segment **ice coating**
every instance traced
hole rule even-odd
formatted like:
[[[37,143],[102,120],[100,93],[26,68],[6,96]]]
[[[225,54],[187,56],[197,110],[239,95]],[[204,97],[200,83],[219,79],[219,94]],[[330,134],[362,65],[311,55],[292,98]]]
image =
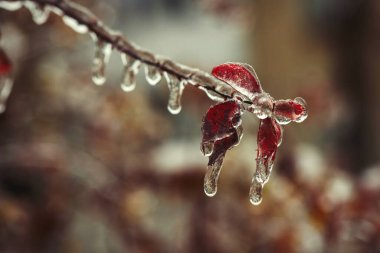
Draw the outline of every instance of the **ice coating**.
[[[262,91],[261,85],[257,76],[254,70],[251,66],[247,64],[237,63],[226,63],[217,66],[213,68],[212,73],[215,77],[229,84],[235,89],[246,97],[252,99],[257,93],[261,93]]]
[[[264,185],[269,179],[278,147],[281,143],[282,139],[282,127],[274,119],[270,118],[265,119],[261,120],[257,137],[257,148],[256,169],[251,185],[249,196],[252,204],[257,205],[261,203],[262,197],[262,190]]]
[[[264,119],[268,117],[271,117],[274,105],[274,99],[267,93],[263,92],[263,93],[258,94],[254,97],[252,101],[252,105],[250,106],[250,110],[254,112],[259,119]]]
[[[185,80],[180,80],[176,77],[171,75],[166,72],[164,74],[168,87],[169,91],[169,96],[168,105],[167,107],[170,113],[174,114],[178,114],[181,110],[181,99],[186,82]]]
[[[222,139],[218,140],[214,143],[214,147],[211,156],[210,155],[206,174],[204,180],[204,191],[206,195],[211,197],[215,195],[217,191],[217,184],[221,169],[226,152],[233,147],[239,144],[241,137],[242,130],[240,125],[238,132],[237,130],[232,134]]]
[[[286,100],[277,100],[275,103],[273,113],[278,123],[283,125],[289,123],[293,121],[300,123],[306,119],[308,115],[307,111],[307,107],[306,103],[304,99],[297,97],[299,98],[297,98],[293,100],[288,99]]]
[[[74,19],[68,16],[63,16],[62,19],[64,23],[76,32],[82,34],[87,33],[88,31],[88,27],[86,25],[80,24]]]
[[[129,92],[134,90],[136,86],[136,77],[139,71],[141,65],[140,61],[129,56],[125,54],[122,54],[121,56],[124,67],[124,70],[123,77],[121,85],[121,89],[126,92]]]
[[[240,105],[235,101],[231,100],[229,101],[223,102],[209,108],[209,109],[203,119],[202,130],[203,136],[202,141],[202,145],[201,149],[203,154],[207,154],[210,146],[209,142],[214,142],[219,139],[223,138],[230,135],[235,132],[237,127],[241,125],[241,112]],[[207,147],[203,147],[203,143],[205,143]]]
[[[201,151],[205,156],[209,156],[209,160],[206,174],[204,180],[204,190],[207,196],[214,196],[217,191],[217,183],[225,155],[227,151],[238,144],[242,136],[241,117],[241,109],[239,104],[235,101],[230,101],[222,102],[210,108],[204,117],[203,121],[202,130],[203,136],[201,146]]]
[[[13,11],[20,9],[23,5],[24,4],[20,1],[15,1],[11,2],[0,2],[0,8],[2,8],[6,10]]]
[[[95,51],[95,55],[93,60],[92,79],[93,83],[97,85],[102,85],[105,83],[106,79],[105,72],[107,63],[108,63],[112,50],[112,46],[108,43],[104,42],[104,41],[93,36],[94,40],[96,44]]]
[[[150,65],[146,65],[145,68],[145,74],[147,82],[151,85],[156,85],[161,80],[162,76],[161,72],[155,67]]]
[[[33,21],[37,24],[39,25],[44,24],[47,20],[49,16],[50,10],[50,8],[46,6],[40,5],[34,2],[30,1],[25,1],[24,5],[30,12],[32,16]]]

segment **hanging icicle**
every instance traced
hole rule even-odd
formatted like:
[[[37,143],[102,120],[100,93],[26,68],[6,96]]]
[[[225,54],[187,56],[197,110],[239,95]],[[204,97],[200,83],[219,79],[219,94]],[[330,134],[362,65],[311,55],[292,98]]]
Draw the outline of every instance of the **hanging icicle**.
[[[32,16],[33,21],[37,24],[39,25],[44,24],[47,20],[49,16],[50,10],[50,8],[31,1],[26,1],[25,0],[24,5],[30,12]]]
[[[151,85],[156,85],[161,80],[162,76],[161,72],[154,66],[148,65],[146,65],[145,68],[145,74],[147,82]]]
[[[186,80],[180,80],[175,76],[171,75],[164,71],[164,75],[168,86],[169,92],[169,97],[168,104],[167,108],[171,114],[176,114],[180,113],[182,107],[181,102],[181,98],[186,84]]]
[[[95,42],[96,47],[95,48],[95,55],[93,60],[92,79],[93,83],[97,85],[102,85],[105,83],[106,79],[106,66],[109,60],[112,50],[112,45],[96,37],[96,35],[91,35],[93,39]]]
[[[123,77],[121,85],[121,89],[126,92],[130,92],[134,90],[136,86],[136,77],[140,69],[141,63],[140,61],[133,58],[125,54],[122,54],[121,56],[124,67],[124,70]]]

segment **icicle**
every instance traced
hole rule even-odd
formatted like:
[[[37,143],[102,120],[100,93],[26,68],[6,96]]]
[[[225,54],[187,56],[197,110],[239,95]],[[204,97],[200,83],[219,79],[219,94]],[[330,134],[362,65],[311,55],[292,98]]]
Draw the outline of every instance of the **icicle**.
[[[24,5],[30,12],[35,23],[39,25],[44,24],[47,20],[49,16],[50,10],[48,7],[44,6],[42,6],[34,2],[28,1],[27,0],[24,4]]]
[[[129,92],[134,90],[136,86],[136,75],[138,74],[141,63],[140,61],[125,54],[121,55],[124,68],[124,76],[121,85],[122,90],[126,92]]]
[[[178,114],[181,110],[181,98],[186,82],[187,84],[186,80],[178,80],[178,78],[174,76],[172,76],[166,72],[164,72],[164,75],[166,79],[170,94],[169,93],[169,97],[168,106],[167,107],[170,113],[174,114]]]
[[[76,32],[82,34],[87,33],[88,31],[88,27],[86,25],[80,24],[74,19],[68,16],[63,16],[62,19],[64,23]]]
[[[263,186],[264,184],[257,181],[256,178],[253,178],[249,194],[250,202],[254,205],[258,205],[261,203],[262,199],[262,194]]]
[[[16,1],[10,2],[6,1],[2,1],[1,3],[0,1],[0,8],[6,9],[6,10],[10,11],[14,11],[20,9],[23,5],[21,1]]]
[[[9,96],[11,92],[13,84],[13,80],[10,75],[5,75],[7,76],[0,76],[0,113],[2,113],[5,111],[6,107],[6,103]]]
[[[215,195],[217,191],[217,183],[220,173],[225,153],[222,153],[215,161],[215,162],[207,166],[207,171],[204,180],[204,191],[207,196],[211,197]]]
[[[225,101],[225,98],[216,92],[212,90],[209,90],[202,86],[197,87],[205,92],[206,94],[211,100],[219,102]]]
[[[111,44],[105,42],[98,38],[94,36],[92,36],[94,39],[96,44],[95,55],[93,62],[92,79],[93,83],[97,85],[102,85],[105,83],[106,79],[105,73],[106,65],[108,62],[112,51],[112,47]]]
[[[146,65],[145,68],[145,73],[147,82],[151,85],[155,85],[161,80],[162,76],[160,71],[155,67],[150,65]]]

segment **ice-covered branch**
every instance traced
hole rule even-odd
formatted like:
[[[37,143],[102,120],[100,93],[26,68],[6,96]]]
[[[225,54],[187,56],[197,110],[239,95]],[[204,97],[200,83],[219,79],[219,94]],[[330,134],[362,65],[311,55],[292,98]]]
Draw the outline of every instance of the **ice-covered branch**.
[[[134,86],[134,77],[141,62],[146,65],[146,71],[148,82],[154,84],[161,79],[159,77],[163,73],[170,78],[177,80],[179,89],[184,84],[190,84],[205,91],[213,100],[223,100],[234,97],[237,92],[232,87],[224,82],[219,80],[206,72],[177,63],[167,58],[162,57],[143,49],[131,42],[120,33],[109,28],[103,22],[87,9],[80,5],[69,0],[0,0],[0,7],[9,10],[16,10],[24,6],[30,10],[36,23],[41,24],[45,22],[50,12],[62,16],[63,22],[79,33],[89,33],[96,42],[97,48],[94,63],[94,82],[99,85],[103,84],[105,80],[104,76],[105,64],[112,49],[118,50],[124,59],[129,59],[125,61],[126,69],[130,70],[126,75],[127,83],[123,82],[122,87],[124,91],[132,90]],[[246,103],[250,104],[250,101],[243,98]]]

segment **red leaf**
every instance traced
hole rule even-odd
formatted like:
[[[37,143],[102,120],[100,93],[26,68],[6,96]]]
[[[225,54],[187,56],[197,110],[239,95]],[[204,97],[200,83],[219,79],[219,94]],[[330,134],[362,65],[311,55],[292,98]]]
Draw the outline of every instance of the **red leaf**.
[[[203,137],[202,142],[207,142],[211,141],[213,142],[226,136],[232,134],[235,130],[241,123],[241,115],[240,108],[239,104],[235,101],[227,101],[218,104],[210,108],[207,112],[203,119],[203,123],[202,128]]]
[[[262,89],[258,78],[254,70],[251,66],[247,64],[237,63],[227,63],[219,65],[213,68],[212,73],[215,77],[227,83],[245,96],[252,99],[255,93],[261,93]]]
[[[273,112],[277,120],[280,124],[286,124],[290,122],[291,121],[301,122],[306,119],[307,115],[307,113],[306,102],[301,98],[297,98],[293,100],[287,99],[289,100],[279,100],[275,102],[275,104]]]
[[[263,160],[266,165],[272,164],[276,154],[277,149],[281,142],[282,138],[282,128],[273,118],[267,118],[260,121],[260,124],[257,139],[257,147],[258,145],[257,154],[257,160]]]

